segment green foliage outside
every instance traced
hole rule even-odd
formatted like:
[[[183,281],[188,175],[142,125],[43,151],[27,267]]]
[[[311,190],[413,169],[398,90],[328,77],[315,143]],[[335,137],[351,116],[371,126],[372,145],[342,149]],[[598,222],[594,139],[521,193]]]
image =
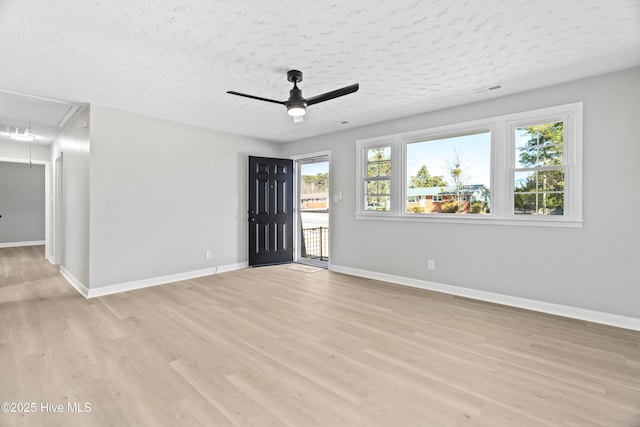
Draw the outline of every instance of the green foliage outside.
[[[477,200],[478,201],[474,201],[471,205],[471,213],[474,214],[483,214],[487,213],[488,209],[487,203],[486,202]]]
[[[367,155],[367,177],[376,177],[391,176],[391,160],[389,147],[383,147],[381,148],[369,149]]]
[[[380,147],[367,150],[367,177],[372,179],[366,181],[367,203],[367,210],[387,211],[390,209],[389,202],[390,198],[391,172],[391,151],[390,147]]]
[[[514,205],[515,213],[562,214],[564,209],[564,170],[546,170],[544,171],[529,171],[527,178],[519,182],[515,189]],[[564,146],[563,141],[563,122],[558,122],[526,127],[520,129],[528,139],[525,145],[521,148],[518,156],[521,167],[550,167],[563,165]]]
[[[303,194],[329,192],[329,173],[319,173],[316,175],[302,175],[301,192]]]
[[[457,213],[459,209],[459,205],[457,201],[453,200],[452,200],[442,203],[441,208],[441,212],[444,213]]]
[[[519,157],[520,162],[524,167],[545,166],[558,166],[563,164],[563,122],[557,122],[521,128],[529,138],[526,144],[521,150]]]
[[[448,185],[443,176],[431,175],[428,170],[426,165],[423,165],[418,171],[414,177],[413,175],[410,179],[409,188],[415,188],[438,187],[444,187]]]

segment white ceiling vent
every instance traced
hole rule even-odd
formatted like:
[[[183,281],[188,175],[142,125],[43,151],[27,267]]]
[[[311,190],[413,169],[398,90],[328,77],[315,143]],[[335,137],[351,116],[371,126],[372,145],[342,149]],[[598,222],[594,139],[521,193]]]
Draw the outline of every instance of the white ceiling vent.
[[[57,127],[61,128],[65,128],[66,125],[71,118],[72,118],[79,108],[79,105],[73,104],[68,104],[67,103],[68,107],[67,111],[58,123]]]
[[[497,90],[502,89],[502,84],[496,84],[494,85],[474,90],[473,92],[477,94],[494,91]]]

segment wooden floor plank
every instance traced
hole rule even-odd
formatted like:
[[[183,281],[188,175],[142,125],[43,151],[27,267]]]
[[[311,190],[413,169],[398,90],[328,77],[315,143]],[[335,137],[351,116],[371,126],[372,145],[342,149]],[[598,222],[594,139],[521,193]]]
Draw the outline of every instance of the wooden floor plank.
[[[43,247],[0,248],[0,402],[36,402],[38,413],[0,413],[1,426],[341,426],[575,426],[640,427],[640,332],[621,329],[325,271],[308,273],[281,266],[247,269],[87,300],[78,294],[44,258]],[[90,403],[91,413],[49,413],[40,411],[41,403]]]

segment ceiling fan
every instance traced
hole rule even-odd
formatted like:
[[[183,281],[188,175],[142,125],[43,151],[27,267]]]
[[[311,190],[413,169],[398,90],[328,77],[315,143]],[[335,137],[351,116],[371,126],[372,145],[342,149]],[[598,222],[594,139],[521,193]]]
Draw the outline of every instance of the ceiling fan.
[[[287,109],[289,115],[293,117],[294,122],[301,122],[306,112],[306,107],[315,104],[356,92],[359,88],[359,84],[357,83],[332,91],[306,99],[302,97],[302,92],[296,85],[303,80],[303,75],[301,71],[295,70],[291,70],[287,72],[287,80],[293,83],[293,87],[290,91],[290,96],[288,100],[284,101],[280,101],[246,94],[233,91],[229,91],[226,93],[263,101],[275,103],[284,105]]]

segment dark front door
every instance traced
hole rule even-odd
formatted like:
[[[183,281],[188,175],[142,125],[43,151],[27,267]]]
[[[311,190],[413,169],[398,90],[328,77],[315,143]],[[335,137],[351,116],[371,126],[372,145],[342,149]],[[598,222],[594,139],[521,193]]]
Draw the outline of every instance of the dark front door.
[[[250,156],[248,177],[249,187],[248,213],[249,229],[249,265],[252,266],[292,262],[293,258],[293,160],[258,157]]]

